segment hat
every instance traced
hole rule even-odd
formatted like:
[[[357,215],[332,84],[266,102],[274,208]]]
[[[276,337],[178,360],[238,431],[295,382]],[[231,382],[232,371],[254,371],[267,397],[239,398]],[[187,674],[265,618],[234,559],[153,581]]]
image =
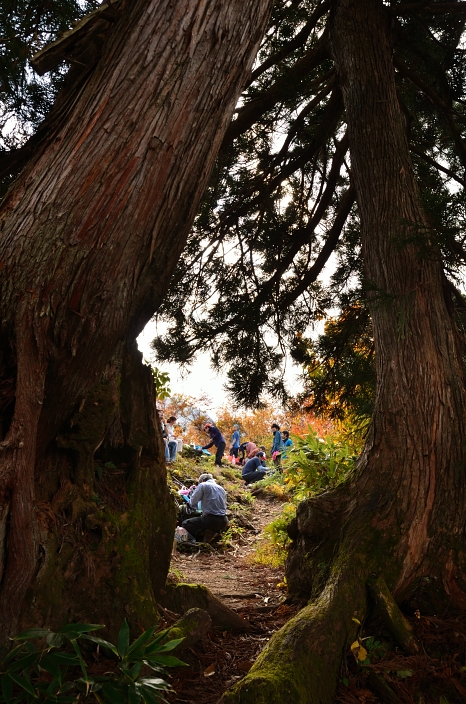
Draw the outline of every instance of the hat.
[[[201,474],[198,479],[198,484],[213,479],[213,475],[210,473],[203,473],[205,474]]]
[[[234,424],[233,427],[233,428],[238,429],[239,429],[239,425],[238,424]]]
[[[262,452],[258,452],[256,456],[260,457],[264,457],[265,455],[265,453],[261,451]]]
[[[203,428],[205,431],[208,428],[212,427],[212,424],[210,423],[206,423]]]

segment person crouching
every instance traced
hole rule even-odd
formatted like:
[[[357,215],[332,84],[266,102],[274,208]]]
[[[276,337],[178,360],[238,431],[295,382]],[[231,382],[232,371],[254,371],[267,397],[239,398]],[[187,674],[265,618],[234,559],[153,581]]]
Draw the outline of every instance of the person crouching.
[[[265,464],[264,460],[265,456],[263,452],[259,451],[256,456],[248,460],[242,470],[242,479],[248,484],[256,482],[264,478],[266,474]]]
[[[217,484],[211,473],[200,474],[197,486],[190,498],[190,506],[195,509],[200,501],[202,505],[202,515],[198,517],[189,518],[182,522],[182,527],[186,529],[198,542],[201,539],[206,531],[220,532],[226,529],[228,525],[228,520],[226,514],[226,493],[224,488]]]

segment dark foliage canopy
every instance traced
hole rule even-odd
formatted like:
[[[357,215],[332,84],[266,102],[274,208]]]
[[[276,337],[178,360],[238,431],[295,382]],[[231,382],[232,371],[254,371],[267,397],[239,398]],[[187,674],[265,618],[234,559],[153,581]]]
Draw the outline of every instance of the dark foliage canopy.
[[[336,396],[343,405],[360,392],[363,406],[369,402],[373,375],[371,334],[365,296],[372,283],[364,278],[360,249],[358,211],[353,188],[344,109],[327,29],[332,0],[278,0],[252,74],[226,136],[217,167],[158,318],[168,324],[168,332],[153,342],[158,359],[188,364],[199,350],[210,350],[215,367],[228,370],[229,388],[236,403],[254,405],[264,391],[286,399],[283,370],[288,354],[307,369],[308,388],[318,409],[325,410]],[[459,313],[465,306],[459,288],[465,254],[466,91],[464,30],[466,19],[466,2],[423,2],[385,4],[391,19],[394,70],[413,160],[431,227],[413,228],[423,256],[429,256],[432,240],[440,245],[445,269],[445,294]],[[53,102],[67,68],[66,61],[42,79],[34,74],[28,62],[37,49],[97,5],[93,0],[6,1],[0,10],[1,84],[0,121],[3,138],[0,168],[37,128]],[[323,320],[339,311],[339,319],[330,323],[319,342],[312,341]],[[22,164],[3,170],[7,183]]]
[[[187,363],[198,350],[210,349],[216,367],[228,369],[229,387],[236,402],[252,405],[264,391],[286,398],[282,372],[287,352],[306,368],[307,388],[317,409],[326,410],[352,403],[351,398],[360,395],[356,411],[368,412],[373,384],[373,352],[365,296],[372,283],[364,278],[360,249],[358,211],[353,189],[344,110],[327,30],[332,1],[303,0],[277,3],[253,73],[225,139],[216,171],[159,317],[170,322],[169,333],[153,342],[158,358]],[[392,3],[385,8],[391,16],[393,64],[416,172],[431,226],[413,229],[421,251],[428,257],[432,240],[440,244],[444,261],[446,294],[458,310],[465,306],[459,288],[465,254],[464,244],[466,143],[464,33],[466,3],[422,2],[407,4]],[[338,322],[329,324],[322,339],[313,342],[319,323],[337,310],[342,312]]]

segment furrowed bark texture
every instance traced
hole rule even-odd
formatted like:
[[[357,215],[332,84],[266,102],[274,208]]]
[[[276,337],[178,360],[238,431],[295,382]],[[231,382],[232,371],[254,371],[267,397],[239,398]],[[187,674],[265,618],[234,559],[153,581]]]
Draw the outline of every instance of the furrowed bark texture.
[[[351,168],[360,214],[365,276],[372,315],[377,364],[377,385],[375,410],[367,441],[353,478],[336,490],[301,504],[289,532],[293,541],[286,569],[291,593],[312,600],[296,618],[296,632],[292,622],[272,639],[248,675],[223,699],[230,704],[254,702],[280,703],[291,700],[304,704],[332,703],[341,654],[356,635],[352,612],[360,619],[370,605],[365,588],[370,577],[382,576],[399,604],[409,600],[425,610],[448,604],[460,609],[466,606],[464,441],[465,437],[465,396],[462,357],[455,326],[442,291],[442,268],[435,238],[423,211],[409,153],[404,121],[396,95],[389,20],[382,0],[335,0],[331,21],[331,40],[346,111],[351,157]]]
[[[97,65],[70,105],[66,120],[47,145],[43,145],[4,200],[0,213],[0,288],[2,393],[7,405],[16,386],[16,406],[3,414],[5,432],[0,461],[0,492],[6,503],[20,502],[24,516],[16,527],[16,511],[4,541],[4,571],[0,597],[4,637],[15,630],[17,617],[35,561],[32,547],[33,459],[43,455],[74,408],[99,379],[120,341],[133,340],[159,305],[186,238],[237,99],[249,72],[269,15],[271,0],[183,0],[139,0],[127,3],[106,44]],[[31,545],[20,557],[17,552],[19,543]],[[31,393],[27,387],[34,375],[36,389]]]

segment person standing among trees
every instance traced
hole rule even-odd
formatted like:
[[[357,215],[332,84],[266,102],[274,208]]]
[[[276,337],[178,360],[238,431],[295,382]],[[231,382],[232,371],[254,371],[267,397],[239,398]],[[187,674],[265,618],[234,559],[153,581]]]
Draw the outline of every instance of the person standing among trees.
[[[165,425],[165,430],[167,434],[169,456],[168,461],[170,464],[176,460],[177,450],[177,441],[175,435],[174,423],[176,422],[177,418],[171,415]]]
[[[240,443],[240,438],[239,425],[234,423],[233,428],[233,432],[231,440],[230,454],[234,460],[234,464],[238,458]]]
[[[271,427],[273,434],[273,442],[271,450],[272,458],[275,466],[280,468],[281,464],[281,454],[284,448],[284,445],[279,424],[273,423]]]
[[[222,458],[225,450],[226,444],[225,438],[217,427],[213,424],[207,423],[204,427],[204,431],[210,436],[211,442],[201,448],[204,450],[211,448],[214,444],[216,446],[215,465],[221,467],[222,465]]]

